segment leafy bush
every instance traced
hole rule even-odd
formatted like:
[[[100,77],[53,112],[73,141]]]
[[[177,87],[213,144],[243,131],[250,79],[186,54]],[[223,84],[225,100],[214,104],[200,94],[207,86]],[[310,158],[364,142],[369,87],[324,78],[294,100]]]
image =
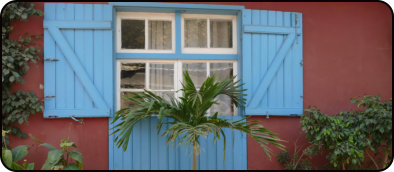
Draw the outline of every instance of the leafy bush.
[[[2,159],[4,163],[4,165],[11,169],[16,170],[33,170],[34,168],[34,163],[27,163],[27,162],[25,159],[22,166],[17,163],[22,160],[28,153],[28,150],[30,147],[26,145],[21,145],[17,146],[11,150],[8,148],[6,144],[5,143],[3,148],[2,146]],[[9,131],[6,131],[2,130],[2,134],[3,140],[8,132]]]
[[[13,29],[11,25],[11,21],[27,21],[29,16],[33,15],[42,16],[42,11],[35,9],[34,4],[25,2],[12,2],[5,6],[2,12],[2,125],[4,130],[9,130],[10,134],[25,138],[28,136],[13,124],[22,124],[23,122],[28,120],[30,114],[42,111],[42,105],[38,97],[32,92],[28,92],[21,90],[14,92],[10,90],[11,86],[17,82],[24,83],[23,76],[29,68],[29,63],[32,62],[36,63],[40,58],[39,54],[40,50],[33,46],[32,39],[30,36],[25,36],[16,41],[9,39],[9,35]],[[5,143],[8,144],[8,136],[5,136]]]
[[[376,169],[381,169],[386,166],[391,156],[392,128],[392,102],[391,98],[386,101],[381,101],[379,96],[366,96],[353,98],[351,102],[357,104],[358,110],[351,112],[341,112],[337,115],[329,116],[320,112],[320,110],[315,107],[306,110],[301,122],[303,131],[305,131],[307,139],[320,150],[323,148],[328,151],[327,158],[333,167],[345,169],[354,168],[359,169],[365,161],[365,153],[374,164]],[[375,159],[382,152],[384,156],[383,163],[379,165]],[[369,154],[368,150],[372,151],[374,155]],[[383,151],[379,152],[380,148]]]
[[[294,144],[294,152],[291,152],[288,150],[282,152],[277,155],[277,158],[280,164],[281,164],[288,170],[311,170],[312,166],[309,158],[314,154],[314,153],[310,146],[302,146],[298,147],[297,144],[297,140]]]
[[[47,159],[41,169],[44,170],[82,170],[83,168],[82,154],[76,150],[70,150],[71,147],[77,148],[77,147],[75,143],[64,138],[62,140],[60,144],[61,149],[57,149],[53,146],[47,143],[45,143],[30,135],[31,138],[35,141],[42,144],[39,145],[47,147],[50,151],[48,153]]]

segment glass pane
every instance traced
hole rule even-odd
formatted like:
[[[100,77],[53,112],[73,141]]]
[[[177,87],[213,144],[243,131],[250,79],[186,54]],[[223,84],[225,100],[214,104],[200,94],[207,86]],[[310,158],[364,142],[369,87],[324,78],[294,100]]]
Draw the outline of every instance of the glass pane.
[[[121,65],[121,88],[128,88],[141,89],[145,88],[145,64],[143,63],[127,63]]]
[[[185,47],[208,48],[207,47],[207,20],[203,19],[185,19],[184,29],[184,33]]]
[[[217,81],[221,81],[226,78],[231,78],[233,75],[233,63],[210,63],[210,76],[216,75],[215,76]]]
[[[183,63],[182,68],[183,68],[182,72],[185,70],[187,70],[191,78],[197,89],[199,89],[204,81],[205,81],[207,74],[207,67],[206,63]]]
[[[149,28],[149,39],[148,43],[149,45],[149,49],[172,49],[172,42],[171,21],[150,21],[148,22]]]
[[[216,102],[217,100],[219,104],[214,104],[210,109],[210,115],[212,115],[217,112],[218,112],[218,115],[229,116],[230,116],[234,114],[234,110],[233,105],[230,98],[226,95],[220,95],[216,98]]]
[[[170,99],[168,98],[173,97],[174,99],[175,95],[175,91],[166,91],[164,92],[154,91],[152,92],[159,96],[163,98],[169,102],[170,102]]]
[[[132,96],[131,92],[121,92],[120,95],[121,109],[133,106],[136,106],[136,103],[128,99],[123,97],[124,96],[132,97],[133,95]]]
[[[143,20],[132,20],[126,19],[128,20],[122,20],[121,23],[121,48],[128,49],[145,49],[145,21]]]
[[[232,21],[230,20],[210,20],[210,47],[215,48],[232,48]]]
[[[157,90],[165,90],[174,89],[174,64],[166,64],[154,63],[150,63],[150,89]]]

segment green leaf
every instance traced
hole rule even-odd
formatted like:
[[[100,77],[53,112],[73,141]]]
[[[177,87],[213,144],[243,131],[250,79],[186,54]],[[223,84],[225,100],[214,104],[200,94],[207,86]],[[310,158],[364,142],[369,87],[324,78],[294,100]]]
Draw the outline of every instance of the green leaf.
[[[34,163],[30,163],[26,166],[26,170],[34,170]]]
[[[62,165],[55,165],[57,166],[53,166],[52,169],[55,170],[59,170],[64,168],[64,166]]]
[[[44,146],[51,150],[55,150],[57,149],[53,146],[47,143],[42,143],[44,144],[40,144],[40,146]]]
[[[5,165],[9,168],[13,167],[12,166],[12,161],[13,163],[12,158],[12,152],[8,149],[2,149],[2,159]]]
[[[69,165],[64,167],[63,170],[83,170],[79,168],[78,165],[73,163],[74,164],[69,164]]]
[[[25,168],[24,167],[20,165],[15,162],[12,162],[12,166],[11,169],[16,170],[25,170]]]
[[[55,166],[61,159],[62,158],[64,154],[64,150],[60,150],[56,149],[54,150],[52,150],[48,152],[48,156],[47,159],[44,164],[42,168],[42,170],[47,170],[51,169],[51,167]]]
[[[82,164],[82,154],[79,152],[75,150],[68,152],[68,155],[73,159]]]
[[[24,158],[28,153],[28,149],[29,147],[25,145],[22,145],[18,146],[12,149],[12,153],[13,161],[16,162],[17,162]]]
[[[9,81],[12,82],[15,80],[14,76],[10,76]]]

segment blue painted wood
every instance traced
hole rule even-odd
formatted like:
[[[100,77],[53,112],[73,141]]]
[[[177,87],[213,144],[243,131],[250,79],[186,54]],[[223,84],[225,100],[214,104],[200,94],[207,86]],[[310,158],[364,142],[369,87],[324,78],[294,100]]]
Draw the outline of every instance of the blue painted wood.
[[[288,26],[282,27],[273,26],[257,25],[244,25],[244,32],[251,33],[257,33],[264,34],[262,33],[271,34],[288,34],[294,32],[296,32],[294,28],[295,27],[286,27]],[[290,16],[289,16],[285,18],[290,18]],[[276,20],[280,21],[279,18]],[[257,17],[257,14],[256,15]]]
[[[298,13],[258,10],[243,10],[243,38],[242,47],[243,75],[244,88],[248,89],[247,104],[245,111],[245,115],[281,115],[302,114],[302,88],[302,67],[299,62],[302,60],[302,49],[300,49],[302,42],[302,23],[300,19],[301,15],[294,17]]]
[[[182,50],[181,37],[182,29],[181,22],[182,24],[181,19],[181,14],[180,12],[176,12],[175,15],[175,44],[176,48],[175,46],[175,52],[177,55],[178,56],[182,53],[181,50]]]
[[[53,98],[46,98],[44,113],[44,117],[55,117],[59,118],[72,116],[79,117],[105,117],[110,115],[111,108],[113,104],[113,86],[112,82],[102,82],[106,79],[112,80],[113,76],[112,39],[111,23],[112,17],[112,7],[108,5],[95,5],[93,10],[93,5],[88,4],[84,5],[80,4],[64,3],[45,3],[44,28],[44,42],[45,50],[44,54],[45,58],[58,59],[58,62],[49,61],[45,63],[44,80],[44,88],[45,96],[56,96]],[[94,37],[93,30],[100,29],[104,29],[104,25],[106,30],[101,30],[101,37]],[[101,41],[96,40],[101,39]]]
[[[56,63],[49,61],[45,61],[44,66],[44,97],[51,96],[55,96],[56,94],[56,82],[52,82],[56,80],[56,76],[54,71],[56,71]],[[55,42],[52,38],[48,36],[44,36],[44,54],[45,58],[51,59],[55,59],[56,55],[56,46]],[[56,15],[55,14],[55,4],[46,4],[48,3],[44,4],[44,13],[47,15],[44,15],[44,20],[50,20],[55,19]],[[55,102],[56,104],[55,98],[45,98],[44,105],[45,109],[54,109],[56,105]],[[48,30],[44,30],[44,35],[49,35]],[[50,71],[52,72],[47,72]]]
[[[237,60],[239,55],[235,54],[192,54],[164,53],[116,53],[116,55],[115,55],[117,59],[189,59],[191,60],[196,59],[200,59],[205,60],[203,59],[222,60]]]
[[[65,21],[60,20],[52,21],[48,20],[43,22],[44,29],[45,28],[47,28],[51,26],[55,26],[66,29],[97,29],[95,30],[102,29],[107,29],[105,30],[111,29],[111,22],[109,21],[104,21],[106,20],[92,22],[76,21],[71,21],[63,20]],[[83,20],[83,14],[81,13],[83,9],[82,8],[81,4],[76,4],[78,8],[75,9],[79,11],[78,14],[81,16],[74,16],[79,20]],[[68,16],[71,17],[75,17],[72,15]],[[71,4],[70,4],[68,5],[73,5]],[[72,13],[70,12],[69,12],[70,14]]]
[[[158,3],[140,2],[110,2],[109,4],[115,7],[122,7],[120,6],[129,7],[150,7],[172,9],[186,10],[189,9],[202,9],[221,10],[229,10],[227,11],[234,10],[240,10],[244,9],[244,6],[228,5],[216,5],[200,4],[196,4],[176,3]]]

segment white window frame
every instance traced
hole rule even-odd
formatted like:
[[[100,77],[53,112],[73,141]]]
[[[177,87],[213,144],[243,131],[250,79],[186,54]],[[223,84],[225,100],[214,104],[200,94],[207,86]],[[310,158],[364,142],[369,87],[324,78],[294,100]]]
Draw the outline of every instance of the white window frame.
[[[175,53],[175,14],[173,13],[156,13],[136,12],[117,12],[116,15],[116,48],[118,53]],[[125,49],[121,47],[121,20],[124,19],[129,19],[144,20],[145,22],[145,48],[143,49]],[[171,21],[171,25],[172,43],[171,41],[172,48],[171,50],[149,49],[149,42],[148,44],[149,38],[149,32],[148,21],[150,20]]]
[[[120,110],[121,106],[121,98],[120,94],[122,91],[135,92],[143,92],[144,89],[131,89],[121,88],[121,63],[145,63],[145,70],[146,68],[145,77],[145,90],[153,91],[149,87],[149,80],[150,74],[149,63],[169,63],[174,64],[174,89],[168,90],[153,90],[156,91],[174,91],[175,93],[175,97],[178,98],[182,96],[182,92],[176,92],[182,88],[181,81],[183,77],[183,73],[182,66],[183,63],[207,63],[207,78],[210,74],[210,67],[209,63],[233,63],[233,76],[236,76],[235,80],[238,80],[238,69],[237,65],[238,65],[236,60],[166,60],[146,59],[117,59],[116,78],[116,111]],[[232,116],[237,116],[238,112],[237,108],[233,105],[234,113]]]
[[[200,14],[182,14],[181,17],[181,41],[182,53],[189,54],[237,54],[237,16],[235,15],[222,15]],[[185,18],[188,19],[206,19],[207,21],[207,48],[191,48],[185,47],[184,38],[184,23]],[[233,47],[231,48],[211,48],[210,45],[210,22],[211,18],[213,20],[219,19],[230,20],[232,21],[232,39]]]

